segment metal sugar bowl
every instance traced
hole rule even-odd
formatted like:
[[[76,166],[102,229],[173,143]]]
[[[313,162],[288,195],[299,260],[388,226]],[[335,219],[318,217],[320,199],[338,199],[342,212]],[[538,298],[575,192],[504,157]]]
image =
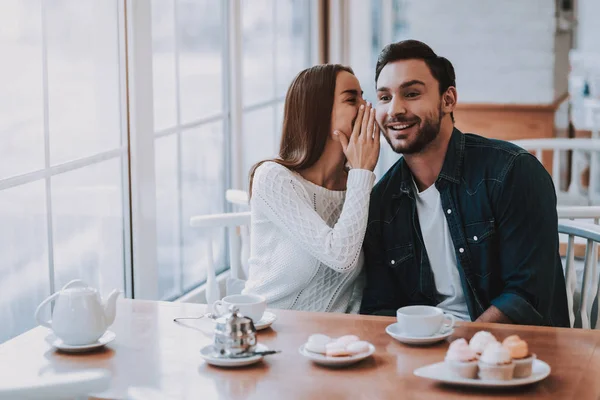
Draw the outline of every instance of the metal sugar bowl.
[[[256,330],[252,319],[241,315],[237,306],[231,305],[229,309],[229,313],[225,314],[217,319],[214,335],[214,348],[220,355],[227,356],[235,356],[240,354],[254,351],[257,343]]]

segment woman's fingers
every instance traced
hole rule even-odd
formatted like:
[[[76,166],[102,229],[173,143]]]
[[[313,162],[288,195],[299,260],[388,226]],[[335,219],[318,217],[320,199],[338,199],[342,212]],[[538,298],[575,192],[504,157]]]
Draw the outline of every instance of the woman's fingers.
[[[348,139],[344,133],[336,130],[334,133],[339,139],[343,149],[343,151],[346,155],[347,152],[348,144]]]
[[[351,136],[351,140],[356,140],[360,134],[360,130],[362,125],[363,117],[365,113],[365,108],[366,108],[364,104],[362,104],[359,108],[359,109],[355,122]]]
[[[365,108],[364,115],[362,119],[361,129],[360,130],[360,134],[361,136],[366,135],[367,131],[368,124],[370,120],[372,109],[371,103],[367,103],[367,105]]]
[[[372,140],[373,138],[374,128],[374,124],[376,124],[375,119],[375,109],[371,107],[369,118],[367,125],[366,136],[366,140]]]

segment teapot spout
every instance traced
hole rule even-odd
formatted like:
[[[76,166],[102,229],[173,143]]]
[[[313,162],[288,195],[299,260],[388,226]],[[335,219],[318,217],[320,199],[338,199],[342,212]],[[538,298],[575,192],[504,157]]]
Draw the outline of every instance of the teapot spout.
[[[121,290],[115,289],[109,295],[104,306],[105,320],[107,328],[113,324],[116,314],[116,304],[118,296],[121,294]]]

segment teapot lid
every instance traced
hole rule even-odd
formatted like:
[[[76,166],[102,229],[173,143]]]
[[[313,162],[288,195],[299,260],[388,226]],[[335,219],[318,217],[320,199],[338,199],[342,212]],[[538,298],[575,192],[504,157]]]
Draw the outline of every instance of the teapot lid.
[[[240,337],[245,336],[250,333],[256,333],[256,332],[252,319],[245,316],[239,313],[239,308],[232,304],[229,309],[230,312],[217,319],[217,324],[215,329],[216,333],[219,333],[235,337]]]

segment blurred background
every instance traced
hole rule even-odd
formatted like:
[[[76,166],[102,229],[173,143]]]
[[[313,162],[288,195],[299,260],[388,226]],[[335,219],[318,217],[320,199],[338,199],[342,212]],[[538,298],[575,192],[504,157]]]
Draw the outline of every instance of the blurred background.
[[[237,207],[225,199],[226,189],[246,190],[250,165],[277,154],[284,97],[291,80],[302,68],[332,61],[353,67],[369,100],[374,101],[374,68],[378,53],[388,43],[409,38],[423,40],[455,64],[459,105],[455,115],[458,129],[501,139],[583,138],[597,135],[597,112],[600,95],[600,1],[596,0],[31,0],[1,0],[0,5],[0,322],[0,343],[35,326],[33,314],[39,302],[73,278],[82,278],[105,294],[118,287],[130,298],[176,300],[202,287],[206,280],[207,240],[213,245],[213,262],[219,272],[229,269],[228,241],[224,229],[205,231],[190,228],[191,216],[229,212]],[[376,175],[381,176],[399,157],[384,146]],[[579,193],[575,203],[598,204],[593,196]]]

